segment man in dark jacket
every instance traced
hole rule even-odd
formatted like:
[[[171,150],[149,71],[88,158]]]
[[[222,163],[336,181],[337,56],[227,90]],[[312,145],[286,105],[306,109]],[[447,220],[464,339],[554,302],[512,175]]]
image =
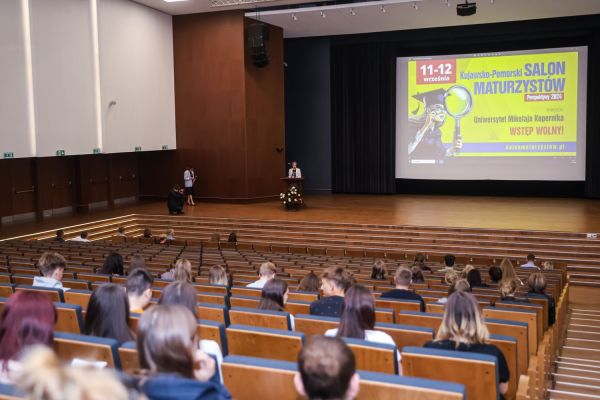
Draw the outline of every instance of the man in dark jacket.
[[[175,185],[168,195],[167,202],[167,206],[170,214],[183,214],[184,199],[183,190],[179,185]]]

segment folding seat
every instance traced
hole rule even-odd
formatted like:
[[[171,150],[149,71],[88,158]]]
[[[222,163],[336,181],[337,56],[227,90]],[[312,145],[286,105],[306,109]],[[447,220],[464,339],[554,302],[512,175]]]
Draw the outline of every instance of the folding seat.
[[[506,397],[511,399],[515,398],[519,376],[518,371],[518,358],[517,339],[511,336],[501,335],[490,335],[490,343],[496,345],[502,352],[506,360],[510,373],[509,383]]]
[[[130,341],[122,344],[118,349],[118,351],[121,363],[121,367],[124,372],[130,373],[140,369],[136,343],[135,341]]]
[[[491,335],[506,336],[514,338],[516,342],[517,350],[517,371],[516,375],[526,374],[529,363],[528,338],[528,327],[527,323],[521,322],[496,319],[486,319],[486,325]]]
[[[300,301],[313,302],[319,299],[319,294],[317,293],[312,293],[296,291],[290,291],[288,294],[288,300]]]
[[[285,306],[285,311],[288,312],[293,315],[302,314],[309,314],[310,312],[310,306],[311,302],[295,300],[289,300],[288,298],[288,301]]]
[[[257,308],[260,302],[260,297],[248,296],[232,295],[229,300],[231,307],[240,307],[253,308]]]
[[[74,304],[80,305],[83,311],[87,310],[88,303],[92,293],[94,293],[90,290],[79,290],[74,289],[63,292],[65,303]]]
[[[467,400],[499,399],[497,363],[496,357],[491,355],[467,352],[416,347],[405,347],[402,351],[402,372],[404,376],[417,377],[431,379],[441,379],[445,381],[463,384],[466,388]]]
[[[223,295],[228,295],[229,293],[229,289],[228,287],[223,285],[205,284],[194,284],[193,287],[197,290],[195,291],[206,293],[215,293]]]
[[[0,283],[0,297],[4,297],[8,298],[9,297],[14,293],[15,285],[13,284],[4,283]]]
[[[80,334],[84,324],[81,306],[73,304],[63,303],[58,303],[54,302],[57,314],[57,321],[55,325],[55,330],[57,331],[71,333]]]
[[[541,337],[538,338],[537,315],[535,311],[530,311],[518,309],[513,309],[497,307],[486,307],[482,309],[485,319],[500,319],[527,323],[528,327],[528,348],[530,357],[537,354],[537,347],[538,343],[541,339]]]
[[[397,364],[399,363],[397,346],[393,345],[371,342],[359,339],[343,338],[343,339],[353,352],[356,359],[356,368],[362,370],[387,373],[392,374],[398,374],[399,369]]]
[[[81,280],[86,280],[94,283],[98,282],[102,282],[106,283],[107,282],[111,282],[111,276],[106,274],[101,274],[81,273],[77,273],[77,278]]]
[[[12,276],[12,280],[15,285],[20,285],[31,286],[33,283],[34,277],[33,275],[17,274],[13,274]]]
[[[197,299],[197,302],[205,303],[209,303],[221,305],[229,306],[229,297],[226,295],[215,293],[209,293],[201,292],[203,293],[198,292],[196,295]]]
[[[232,297],[233,295],[238,296],[242,296],[261,297],[262,290],[260,289],[243,287],[239,286],[232,286],[230,290]],[[255,280],[259,277],[254,277],[256,278]]]
[[[392,309],[381,308],[377,308],[376,310],[375,308],[375,318],[378,323],[393,323],[395,322],[395,318],[396,312]]]
[[[60,359],[66,362],[70,362],[76,358],[88,361],[95,361],[106,362],[108,368],[121,368],[118,350],[118,342],[114,339],[60,332],[54,332],[54,348]]]
[[[339,324],[339,318],[332,317],[318,316],[300,314],[295,316],[295,331],[303,333],[309,341],[314,335],[322,335],[329,329],[337,328]]]
[[[385,323],[376,323],[375,330],[383,331],[391,336],[394,340],[398,349],[401,349],[406,346],[423,346],[425,343],[434,339],[434,332],[432,328]]]
[[[0,273],[0,283],[5,284],[11,284],[12,282],[10,273]]]
[[[63,279],[62,283],[65,288],[80,290],[89,290],[91,286],[91,282],[89,281],[84,280],[68,279]]]
[[[24,399],[26,398],[25,394],[20,392],[14,385],[0,383],[0,400],[15,400]]]
[[[208,303],[197,303],[196,309],[199,319],[203,320],[207,320],[219,322],[227,326],[230,324],[228,308],[223,305],[220,305]]]
[[[440,325],[442,320],[443,314],[431,313],[423,312],[405,311],[401,311],[396,317],[396,323],[404,325],[415,326],[427,327],[433,329],[435,335]]]
[[[249,325],[275,329],[292,330],[290,314],[286,312],[282,312],[265,310],[259,310],[251,308],[241,307],[232,307],[229,312],[230,322],[233,324]]]
[[[466,390],[464,385],[455,383],[426,379],[363,371],[359,371],[360,381],[360,390],[357,400],[368,399],[386,400],[405,399],[451,400],[464,400],[466,395]]]
[[[56,302],[64,302],[64,293],[62,289],[47,288],[43,287],[38,287],[27,285],[19,285],[15,287],[15,291],[30,291],[41,292],[47,294],[51,301]]]
[[[529,304],[525,303],[519,303],[505,302],[499,301],[495,303],[495,307],[502,308],[516,309],[535,312],[536,314],[538,337],[539,338],[543,336],[543,332],[548,328],[548,315],[547,306],[545,309],[543,305],[530,302]],[[547,302],[544,298],[543,300]]]
[[[231,325],[226,329],[228,348],[229,354],[276,359],[281,360],[296,361],[304,342],[304,335],[299,332],[295,332],[287,330],[273,329],[254,326],[242,325]]]

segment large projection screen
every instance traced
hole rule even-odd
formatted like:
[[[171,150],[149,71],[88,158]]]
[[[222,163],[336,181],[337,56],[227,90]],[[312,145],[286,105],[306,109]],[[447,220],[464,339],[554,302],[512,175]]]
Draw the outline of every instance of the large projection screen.
[[[467,180],[512,180],[585,181],[586,92],[587,88],[587,46],[505,52],[419,57],[403,57],[397,59],[396,123],[396,177],[407,179]]]

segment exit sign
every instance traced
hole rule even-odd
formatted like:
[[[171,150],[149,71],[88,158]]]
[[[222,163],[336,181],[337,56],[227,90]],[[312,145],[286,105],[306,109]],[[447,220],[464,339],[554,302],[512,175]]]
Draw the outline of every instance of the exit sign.
[[[65,154],[65,150],[59,149],[61,150],[57,150],[56,152],[56,156],[65,156],[66,152]]]
[[[93,150],[93,154],[99,154],[101,153],[101,149],[99,148],[94,148]]]
[[[4,152],[3,154],[3,158],[7,159],[12,158],[14,158],[14,153],[12,152]]]
[[[136,146],[135,148],[135,152],[139,152],[142,151],[142,147],[140,146]]]
[[[162,145],[162,150],[168,150],[168,145]]]

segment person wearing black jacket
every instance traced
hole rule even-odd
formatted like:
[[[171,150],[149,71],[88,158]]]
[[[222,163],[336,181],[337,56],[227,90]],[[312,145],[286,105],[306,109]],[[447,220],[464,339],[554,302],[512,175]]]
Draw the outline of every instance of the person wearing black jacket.
[[[183,189],[181,189],[179,185],[175,185],[168,195],[167,202],[167,206],[170,214],[183,214],[184,201],[185,201],[183,193]]]

